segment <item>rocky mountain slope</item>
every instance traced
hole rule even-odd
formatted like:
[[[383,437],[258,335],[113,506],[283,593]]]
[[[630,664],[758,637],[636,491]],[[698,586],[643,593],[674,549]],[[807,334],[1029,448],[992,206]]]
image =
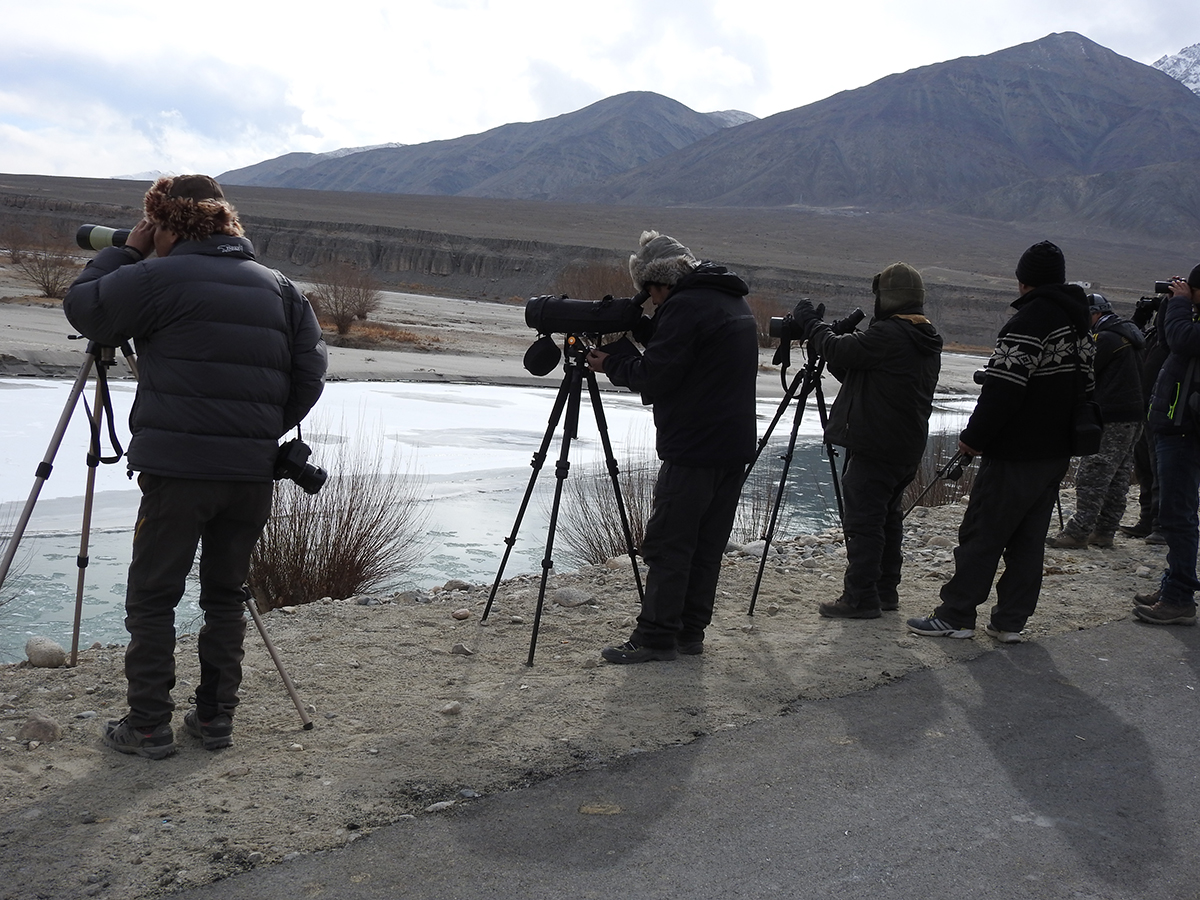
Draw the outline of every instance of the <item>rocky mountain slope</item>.
[[[645,205],[676,204],[893,208],[945,206],[1031,180],[1096,175],[1200,158],[1200,98],[1171,77],[1106,49],[1078,34],[1058,34],[982,57],[963,58],[890,76],[867,86],[711,136],[662,159],[599,184],[575,190],[569,196],[578,201]]]
[[[633,92],[604,99],[581,110],[539,122],[510,124],[476,135],[417,145],[370,149],[335,158],[311,159],[308,155],[294,154],[219,175],[221,183],[297,188],[459,196],[541,199],[560,194],[582,182],[602,179],[664,156],[722,129],[754,117],[734,110],[702,115],[664,96],[646,92]]]

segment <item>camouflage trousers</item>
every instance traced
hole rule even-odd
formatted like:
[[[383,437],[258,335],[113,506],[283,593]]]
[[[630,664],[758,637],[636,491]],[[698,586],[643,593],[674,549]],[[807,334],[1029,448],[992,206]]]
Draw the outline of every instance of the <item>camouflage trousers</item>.
[[[1071,538],[1086,539],[1090,534],[1113,535],[1126,510],[1127,495],[1131,478],[1134,448],[1142,427],[1141,421],[1108,423],[1104,425],[1100,448],[1098,453],[1080,458],[1075,477],[1076,509],[1063,530]]]

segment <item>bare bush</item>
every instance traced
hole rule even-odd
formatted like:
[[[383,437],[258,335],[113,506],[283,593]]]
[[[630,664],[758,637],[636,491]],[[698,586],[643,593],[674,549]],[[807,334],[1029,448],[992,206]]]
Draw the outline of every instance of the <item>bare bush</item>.
[[[776,339],[771,337],[769,333],[770,318],[785,316],[791,312],[794,306],[794,302],[790,304],[779,296],[773,294],[756,292],[748,296],[747,300],[755,319],[757,330],[759,347],[770,347]]]
[[[580,473],[572,472],[565,482],[558,520],[558,535],[568,547],[567,555],[577,564],[599,564],[610,558],[628,554],[610,476],[604,460],[597,460],[587,470]],[[653,451],[645,447],[632,447],[628,452],[626,461],[618,466],[622,499],[625,504],[634,546],[640,549],[652,507],[653,493],[660,465]],[[760,538],[767,528],[778,480],[762,467],[756,467],[744,486],[731,538],[739,544]],[[792,517],[790,507],[780,510],[775,533],[779,537],[787,533]]]
[[[348,333],[355,319],[366,320],[382,303],[382,283],[367,270],[363,270],[343,261],[319,267],[314,276],[312,289],[308,292],[308,297],[318,317],[330,321],[340,336]]]
[[[81,265],[69,243],[55,234],[47,226],[28,231],[12,228],[5,230],[5,241],[11,265],[21,277],[40,291],[42,296],[55,299],[62,298],[79,273]]]
[[[571,263],[558,275],[553,284],[553,293],[562,294],[579,299],[598,299],[610,295],[616,297],[630,296],[633,292],[628,270],[615,260],[610,262],[590,261],[579,261]]]
[[[317,495],[306,494],[290,480],[277,483],[271,519],[253,553],[248,583],[262,610],[311,602],[323,597],[346,598],[378,587],[407,572],[425,552],[424,527],[427,514],[421,504],[419,479],[398,468],[395,453],[389,463],[383,451],[381,435],[370,440],[342,446],[326,464],[331,476]]]

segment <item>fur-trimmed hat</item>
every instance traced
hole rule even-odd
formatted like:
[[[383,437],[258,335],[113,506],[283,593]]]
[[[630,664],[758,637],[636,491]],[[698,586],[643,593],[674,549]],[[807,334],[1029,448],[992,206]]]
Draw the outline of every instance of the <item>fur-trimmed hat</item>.
[[[1058,246],[1048,241],[1043,241],[1029,247],[1019,260],[1015,274],[1019,282],[1029,287],[1036,287],[1048,284],[1063,284],[1066,280],[1064,255]]]
[[[181,175],[159,178],[145,195],[144,206],[146,217],[159,226],[175,233],[183,240],[203,240],[214,234],[240,236],[244,233],[234,207],[225,200],[223,192],[215,180],[206,175]]]
[[[895,262],[873,277],[872,290],[877,299],[879,312],[885,314],[897,312],[904,309],[919,308],[923,306],[925,291],[921,275],[916,269],[903,262]]]
[[[690,273],[699,263],[688,248],[669,236],[660,234],[656,231],[646,231],[641,234],[639,250],[629,257],[629,271],[635,287],[640,291],[648,284],[675,285],[681,277]]]

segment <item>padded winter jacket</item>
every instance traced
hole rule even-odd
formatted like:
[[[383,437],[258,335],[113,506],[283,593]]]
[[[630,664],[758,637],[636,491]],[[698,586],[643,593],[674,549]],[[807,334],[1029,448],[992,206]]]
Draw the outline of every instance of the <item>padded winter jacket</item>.
[[[831,407],[825,433],[825,440],[864,455],[915,467],[924,453],[933,398],[938,379],[943,341],[936,329],[918,309],[910,309],[873,321],[866,330],[836,336],[824,322],[815,325],[808,339],[813,350],[826,361],[829,371],[843,383]]]
[[[256,262],[251,242],[242,237],[215,235],[205,240],[179,242],[166,257],[137,261],[124,248],[105,248],[92,260],[66,294],[63,306],[70,323],[83,334],[101,345],[114,346],[133,340],[139,366],[137,394],[130,416],[131,441],[128,450],[129,469],[163,476],[203,480],[272,481],[278,439],[300,422],[321,395],[328,356],[315,315],[302,295],[268,268]]]
[[[1187,297],[1172,297],[1164,301],[1158,339],[1168,350],[1168,354],[1158,374],[1151,399],[1148,421],[1153,433],[1169,434],[1194,433],[1200,425],[1200,321],[1196,321],[1200,312]]]
[[[681,279],[655,312],[653,332],[642,356],[614,355],[606,362],[605,371],[611,381],[641,394],[644,405],[653,405],[658,456],[664,461],[692,467],[722,467],[743,464],[753,460],[756,442],[755,393],[758,359],[757,326],[745,297],[749,289],[742,280],[722,267],[703,262],[695,271]]]
[[[1097,321],[1093,331],[1096,348],[1094,367],[1096,380],[1095,399],[1100,405],[1104,423],[1141,421],[1146,413],[1141,382],[1142,352],[1146,344],[1144,335],[1134,324],[1110,312]]]

